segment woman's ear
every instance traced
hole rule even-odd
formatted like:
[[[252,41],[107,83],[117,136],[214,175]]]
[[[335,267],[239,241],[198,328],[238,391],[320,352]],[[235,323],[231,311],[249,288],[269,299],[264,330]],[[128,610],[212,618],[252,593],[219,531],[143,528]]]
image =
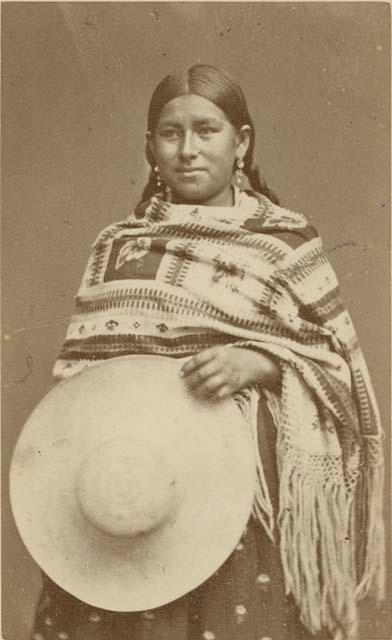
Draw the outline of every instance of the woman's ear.
[[[238,132],[237,153],[236,152],[237,157],[243,159],[245,156],[248,150],[250,142],[251,129],[250,125],[243,125]]]

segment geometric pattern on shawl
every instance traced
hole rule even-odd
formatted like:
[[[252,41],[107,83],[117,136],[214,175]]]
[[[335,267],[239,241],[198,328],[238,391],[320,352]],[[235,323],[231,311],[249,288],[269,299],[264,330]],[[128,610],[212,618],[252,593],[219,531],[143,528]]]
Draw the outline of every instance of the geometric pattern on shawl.
[[[357,600],[372,591],[381,600],[384,582],[384,545],[382,511],[383,466],[381,429],[379,415],[367,368],[349,315],[342,302],[336,276],[323,251],[320,238],[303,216],[276,205],[260,194],[242,191],[234,207],[212,207],[171,204],[158,195],[136,209],[127,220],[107,226],[96,238],[76,300],[76,308],[54,371],[55,377],[66,377],[109,358],[139,353],[184,357],[218,344],[270,352],[282,365],[282,389],[277,393],[264,392],[278,432],[278,462],[280,479],[279,540],[287,591],[292,594],[300,610],[302,622],[313,634],[326,625],[337,640],[356,637],[358,625]],[[263,469],[258,458],[259,485],[254,511],[271,536],[274,524]],[[249,406],[256,401],[250,390],[248,397]]]

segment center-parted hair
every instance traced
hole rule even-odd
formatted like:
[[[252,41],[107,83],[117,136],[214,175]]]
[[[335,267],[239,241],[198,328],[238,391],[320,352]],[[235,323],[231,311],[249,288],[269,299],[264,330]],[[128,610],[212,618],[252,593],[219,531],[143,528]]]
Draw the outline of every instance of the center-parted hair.
[[[252,189],[267,196],[272,201],[279,205],[278,197],[267,187],[265,182],[260,176],[259,171],[254,159],[255,135],[254,125],[249,113],[245,97],[240,86],[232,75],[211,65],[197,64],[186,70],[167,75],[158,85],[152,95],[149,106],[147,120],[147,127],[149,132],[154,135],[158,124],[160,115],[165,105],[173,99],[185,94],[194,94],[202,97],[210,101],[223,111],[232,125],[238,130],[244,125],[250,125],[250,143],[244,159],[244,172]],[[148,143],[146,145],[146,157],[151,169],[150,177],[142,196],[143,201],[148,199],[157,191],[154,172],[155,160]]]

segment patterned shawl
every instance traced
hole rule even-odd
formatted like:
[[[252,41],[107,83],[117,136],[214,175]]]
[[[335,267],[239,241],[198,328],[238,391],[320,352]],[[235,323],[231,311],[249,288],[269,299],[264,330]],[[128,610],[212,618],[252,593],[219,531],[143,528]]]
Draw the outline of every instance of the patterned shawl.
[[[327,625],[336,640],[357,637],[357,600],[372,591],[382,599],[384,575],[382,504],[383,459],[382,436],[378,411],[367,368],[350,318],[341,301],[336,277],[322,249],[320,238],[303,216],[272,204],[266,197],[250,192],[236,193],[236,207],[215,207],[167,204],[159,195],[139,207],[127,220],[108,226],[97,237],[76,300],[76,310],[54,370],[56,377],[67,377],[92,364],[121,355],[140,353],[184,357],[214,345],[232,345],[268,352],[280,361],[283,385],[277,394],[264,392],[278,432],[277,452],[280,480],[279,538],[287,591],[292,594],[300,610],[302,621],[312,633]],[[273,516],[261,463],[257,458],[259,482],[255,512],[272,536]]]

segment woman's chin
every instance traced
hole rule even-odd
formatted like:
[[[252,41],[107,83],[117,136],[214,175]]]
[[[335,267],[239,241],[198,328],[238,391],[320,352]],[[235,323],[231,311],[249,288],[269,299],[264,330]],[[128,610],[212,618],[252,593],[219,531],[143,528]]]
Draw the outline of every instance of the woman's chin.
[[[179,201],[184,203],[191,204],[202,204],[206,200],[208,200],[209,195],[203,192],[205,191],[195,184],[191,184],[174,189],[175,198]]]

